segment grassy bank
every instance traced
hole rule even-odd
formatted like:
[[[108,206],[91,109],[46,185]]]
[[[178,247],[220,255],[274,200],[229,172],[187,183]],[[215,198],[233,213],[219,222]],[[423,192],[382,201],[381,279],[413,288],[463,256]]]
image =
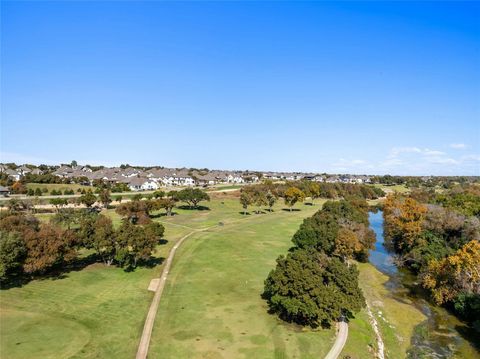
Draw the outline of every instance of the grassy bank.
[[[372,264],[366,263],[359,263],[358,265],[360,272],[360,285],[375,317],[379,327],[385,346],[385,357],[393,359],[400,358],[404,358],[410,345],[410,340],[417,325],[427,319],[423,314],[409,303],[407,299],[401,302],[391,297],[385,286],[389,279],[388,277],[376,269]],[[365,313],[352,322],[349,338],[342,354],[349,355],[355,359],[372,358],[371,349],[376,347],[375,335],[369,323],[369,318]],[[354,330],[358,327],[363,330]]]

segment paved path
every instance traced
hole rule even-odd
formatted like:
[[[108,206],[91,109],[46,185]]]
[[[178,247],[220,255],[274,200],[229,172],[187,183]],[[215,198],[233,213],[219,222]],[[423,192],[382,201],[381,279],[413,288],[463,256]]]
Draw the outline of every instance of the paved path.
[[[180,239],[172,248],[170,252],[161,275],[159,283],[150,307],[146,318],[142,335],[138,349],[136,359],[146,359],[147,357],[150,340],[157,311],[162,294],[166,281],[170,268],[172,264],[175,253],[179,246],[189,237],[193,234],[202,231],[209,229],[205,228],[206,229],[195,230],[189,233]]]
[[[326,355],[325,359],[337,359],[339,356],[346,342],[348,335],[348,324],[343,321],[338,323],[338,331],[336,339],[334,344],[327,355]]]

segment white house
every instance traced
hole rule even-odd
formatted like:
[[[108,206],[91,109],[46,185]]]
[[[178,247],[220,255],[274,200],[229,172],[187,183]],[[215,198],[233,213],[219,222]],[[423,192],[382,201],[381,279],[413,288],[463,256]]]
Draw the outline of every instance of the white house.
[[[152,190],[156,190],[159,188],[159,184],[155,181],[150,179],[144,178],[132,178],[128,183],[128,187],[129,187],[131,191],[141,191]]]

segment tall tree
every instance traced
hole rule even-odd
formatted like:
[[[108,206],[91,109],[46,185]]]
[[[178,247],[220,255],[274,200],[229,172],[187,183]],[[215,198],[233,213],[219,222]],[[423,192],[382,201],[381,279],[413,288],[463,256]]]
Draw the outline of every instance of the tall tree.
[[[97,254],[101,257],[103,262],[108,266],[112,264],[114,260],[116,255],[117,245],[115,233],[111,219],[103,215],[99,215],[94,224],[93,233],[91,240],[92,247],[93,247]]]
[[[75,249],[76,239],[72,231],[65,231],[49,224],[42,224],[38,231],[27,231],[24,236],[24,240],[27,248],[27,255],[24,267],[25,272],[30,273],[43,273],[55,266],[64,262],[68,262],[75,258],[77,253]]]
[[[109,189],[107,188],[103,188],[105,189],[101,189],[98,195],[99,201],[103,204],[104,208],[108,208],[108,206],[112,201]]]
[[[186,188],[177,192],[176,197],[181,201],[186,202],[189,206],[194,208],[198,208],[198,204],[202,201],[210,201],[210,199],[209,195],[205,192],[197,188]]]
[[[252,204],[252,197],[250,193],[243,191],[242,191],[239,199],[241,204],[244,211],[244,215],[248,214],[247,213],[248,206]]]
[[[304,192],[299,189],[295,187],[290,187],[285,191],[284,195],[284,199],[285,203],[290,209],[290,211],[292,211],[292,207],[298,202],[303,202],[305,198],[305,196]]]
[[[345,262],[353,258],[355,253],[359,252],[363,248],[358,238],[354,232],[348,229],[344,228],[340,228],[340,229],[335,240],[335,249],[333,254],[341,258]]]
[[[422,274],[422,285],[430,290],[436,303],[440,304],[454,300],[461,292],[480,295],[480,244],[477,240],[472,240],[465,245],[454,254],[443,259],[430,261],[426,269]]]
[[[91,190],[90,190],[86,192],[86,193],[79,197],[79,203],[83,204],[88,208],[92,207],[94,203],[95,203],[97,199],[95,195],[93,194]]]
[[[273,207],[275,204],[277,200],[277,196],[269,190],[268,191],[266,194],[266,200],[269,208],[269,212],[271,212],[273,211]]]
[[[22,271],[22,267],[26,254],[26,248],[19,232],[9,232],[1,230],[0,233],[0,279],[5,280],[11,276],[20,274]]]

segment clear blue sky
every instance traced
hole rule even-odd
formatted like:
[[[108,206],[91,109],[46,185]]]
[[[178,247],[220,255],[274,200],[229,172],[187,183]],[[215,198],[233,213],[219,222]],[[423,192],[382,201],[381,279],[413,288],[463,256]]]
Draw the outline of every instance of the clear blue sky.
[[[44,163],[69,162],[74,159],[81,163],[116,165],[121,163],[230,169],[287,170],[368,173],[415,174],[480,174],[480,4],[473,2],[384,2],[309,2],[89,2],[1,2],[1,161]]]

